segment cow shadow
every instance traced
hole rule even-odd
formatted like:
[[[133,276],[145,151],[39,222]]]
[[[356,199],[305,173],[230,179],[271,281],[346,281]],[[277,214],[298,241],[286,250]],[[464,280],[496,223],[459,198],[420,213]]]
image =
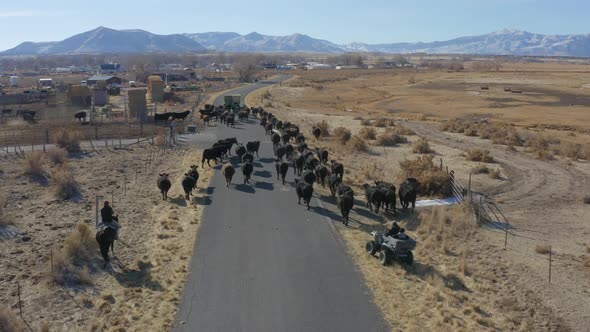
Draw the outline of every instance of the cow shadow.
[[[275,162],[275,159],[271,158],[261,158],[258,160],[262,163],[271,163]]]
[[[270,191],[274,190],[274,186],[272,183],[268,182],[261,181],[257,181],[255,185],[256,188],[266,190],[270,190]]]
[[[258,162],[253,162],[253,166],[256,167],[260,168],[264,166],[260,163]]]
[[[425,264],[420,262],[415,262],[410,266],[405,266],[406,273],[412,275],[421,279],[425,281],[430,280],[437,277],[441,279],[446,287],[454,291],[462,291],[470,293],[472,292],[463,282],[457,275],[451,274],[446,275],[437,270],[436,268],[429,264]]]
[[[212,195],[215,191],[216,187],[210,186],[206,188],[200,188],[199,187],[198,192],[202,193],[206,193],[208,195]]]
[[[342,217],[331,210],[326,208],[314,205],[310,205],[310,210],[316,213],[329,218],[336,221],[342,221]]]
[[[238,184],[234,185],[234,188],[239,191],[251,194],[253,194],[256,192],[254,188],[250,185],[244,184]]]
[[[272,174],[268,171],[264,170],[262,171],[256,171],[252,174],[255,176],[266,178],[271,178],[272,176]]]
[[[43,172],[42,174],[34,174],[29,176],[30,181],[38,184],[44,187],[49,185],[49,176],[47,173]]]
[[[193,203],[198,205],[202,205],[206,206],[211,204],[212,202],[210,196],[194,196],[192,200]]]
[[[169,200],[170,202],[175,204],[179,206],[186,207],[187,205],[187,203],[184,196],[180,196],[182,197],[176,197]]]
[[[114,276],[117,281],[124,287],[129,288],[147,288],[153,291],[163,291],[164,289],[160,283],[152,279],[151,272],[152,264],[139,261],[137,264],[137,269],[124,269],[124,271],[120,273],[116,273]]]

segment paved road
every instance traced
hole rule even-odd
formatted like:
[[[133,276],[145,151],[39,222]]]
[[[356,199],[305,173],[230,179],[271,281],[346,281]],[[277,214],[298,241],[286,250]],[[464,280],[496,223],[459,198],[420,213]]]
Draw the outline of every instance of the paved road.
[[[187,281],[177,317],[176,331],[257,331],[385,331],[389,330],[345,250],[328,218],[332,213],[320,206],[319,199],[312,200],[312,210],[308,211],[299,205],[292,185],[293,173],[288,174],[289,183],[283,185],[276,180],[271,142],[253,119],[249,124],[238,124],[234,130],[219,126],[207,129],[209,135],[203,135],[199,141],[236,136],[241,143],[250,140],[261,140],[260,158],[256,159],[252,185],[244,185],[240,170],[234,177],[234,188],[226,188],[221,173],[217,171],[208,190],[212,202],[204,212],[204,220],[199,231]],[[260,86],[253,85],[234,90],[244,95]]]

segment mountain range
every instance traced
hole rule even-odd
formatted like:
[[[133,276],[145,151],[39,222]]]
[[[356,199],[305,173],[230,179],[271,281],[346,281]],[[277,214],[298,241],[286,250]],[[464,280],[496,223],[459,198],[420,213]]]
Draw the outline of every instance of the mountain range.
[[[456,54],[506,55],[561,56],[590,57],[590,34],[552,35],[537,34],[519,30],[504,30],[482,35],[462,37],[444,41],[408,43],[371,44],[356,42],[343,45],[297,33],[286,36],[274,36],[264,35],[254,32],[244,35],[233,32],[214,32],[159,35],[142,30],[116,30],[102,27],[79,34],[58,42],[25,42],[13,48],[0,53],[0,55],[36,55],[59,54],[108,53],[182,52],[198,52],[213,51],[236,52],[302,52],[325,53],[363,52],[380,53],[407,53]]]

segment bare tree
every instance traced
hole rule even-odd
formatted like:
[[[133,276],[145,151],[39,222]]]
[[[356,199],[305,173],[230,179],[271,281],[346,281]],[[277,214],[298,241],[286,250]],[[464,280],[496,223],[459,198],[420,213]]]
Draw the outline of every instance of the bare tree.
[[[237,60],[233,68],[239,75],[239,82],[251,82],[255,79],[257,71],[257,64],[256,57],[250,56],[244,56]]]

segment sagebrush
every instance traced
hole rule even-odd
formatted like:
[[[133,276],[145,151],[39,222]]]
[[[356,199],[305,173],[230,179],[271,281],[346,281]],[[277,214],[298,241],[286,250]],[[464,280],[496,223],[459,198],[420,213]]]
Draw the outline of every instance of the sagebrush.
[[[71,153],[80,151],[80,143],[82,135],[79,131],[69,131],[64,128],[61,128],[55,131],[54,136],[55,144],[59,147]]]
[[[402,171],[399,176],[400,183],[401,182],[410,177],[417,179],[420,184],[418,191],[421,195],[440,196],[438,195],[447,196],[452,193],[450,179],[447,173],[436,166],[433,161],[434,156],[430,155],[422,155],[415,159],[411,160],[405,160],[400,162],[400,166]]]
[[[55,190],[57,196],[62,199],[67,199],[71,198],[75,196],[79,193],[79,186],[77,182],[74,177],[73,172],[65,164],[54,169],[51,173],[51,177]]]

